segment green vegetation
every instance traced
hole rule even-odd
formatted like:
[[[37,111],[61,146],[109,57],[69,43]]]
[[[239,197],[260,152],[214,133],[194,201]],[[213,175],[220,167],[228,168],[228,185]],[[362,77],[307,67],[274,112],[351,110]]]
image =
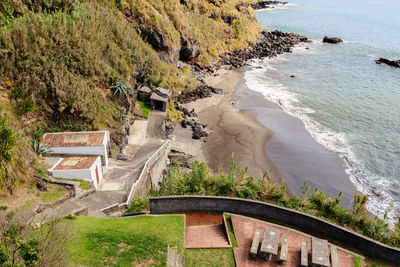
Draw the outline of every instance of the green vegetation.
[[[176,110],[174,103],[172,101],[168,103],[167,117],[167,121],[173,123],[179,123],[183,120],[182,113],[180,111]]]
[[[234,248],[238,247],[238,244],[235,236],[233,227],[232,223],[231,218],[229,215],[225,215],[225,219],[227,224],[228,232],[232,245],[233,249]]]
[[[246,175],[246,170],[237,171],[237,166],[233,161],[230,171],[226,174],[221,171],[214,175],[208,168],[206,164],[202,162],[194,161],[191,171],[184,171],[178,166],[173,166],[168,169],[168,179],[164,181],[159,190],[150,190],[149,195],[154,196],[177,195],[199,195],[222,196],[234,197],[257,200],[276,204],[283,207],[295,209],[324,219],[351,229],[381,242],[394,246],[398,246],[400,223],[397,224],[394,229],[390,229],[386,220],[383,220],[377,217],[373,219],[367,216],[366,204],[367,196],[354,195],[354,205],[351,210],[347,210],[340,205],[341,201],[341,194],[335,197],[328,197],[321,191],[317,188],[309,195],[309,187],[306,185],[302,186],[303,198],[288,197],[286,194],[286,188],[284,184],[280,185],[266,174],[261,179],[256,180],[251,176]]]
[[[65,254],[66,244],[70,239],[70,235],[69,224],[62,220],[51,220],[39,229],[35,229],[32,222],[32,215],[29,213],[13,212],[0,212],[0,266],[63,266],[68,260],[68,256]]]
[[[136,102],[139,106],[141,113],[140,115],[147,118],[149,115],[149,113],[151,109],[150,105],[146,103],[139,100],[136,100]]]
[[[79,186],[78,187],[83,190],[88,190],[91,186],[91,182],[89,181],[87,181],[79,179],[68,179],[58,178],[54,178],[57,180],[62,180],[60,181],[65,180],[70,181],[79,182]]]
[[[129,214],[141,212],[149,209],[149,199],[146,198],[136,197],[132,199],[130,207],[123,213],[125,214]]]
[[[363,262],[362,258],[356,256],[352,256],[354,257],[354,267],[361,267]]]
[[[62,187],[53,187],[51,191],[42,193],[41,198],[42,201],[45,202],[53,202],[60,198],[64,195],[65,195],[66,191],[67,190]]]
[[[234,267],[235,265],[234,257],[232,248],[214,248],[210,249],[185,249],[185,264],[188,266],[199,266],[204,267],[208,266],[217,267],[221,267],[230,266]]]
[[[0,182],[3,184],[9,184],[13,182],[9,180],[9,170],[10,166],[14,163],[15,149],[16,144],[17,140],[17,137],[14,131],[10,127],[5,117],[0,116]]]
[[[166,265],[168,243],[172,246],[177,246],[180,253],[183,253],[184,237],[184,216],[170,215],[172,216],[144,216],[125,218],[114,218],[80,217],[72,221],[77,234],[70,246],[70,250],[72,254],[71,260],[73,264],[81,266],[93,266],[102,265],[113,266],[160,265]]]
[[[21,140],[16,144],[12,142],[13,138],[2,140],[1,148],[7,141],[14,157],[7,159],[4,153],[0,155],[0,190],[4,188],[11,194],[18,183],[32,179],[34,171],[41,171],[36,156],[46,153],[46,149],[38,145],[44,132],[93,130],[102,129],[119,130],[132,111],[130,104],[135,101],[134,90],[143,85],[168,88],[175,92],[194,89],[199,83],[193,76],[188,66],[178,68],[175,63],[178,59],[206,66],[226,52],[247,47],[250,42],[254,42],[261,29],[256,20],[254,12],[248,4],[257,0],[235,0],[219,1],[197,0],[120,0],[116,1],[84,0],[49,1],[35,0],[2,0],[0,5],[0,108],[8,122],[13,122],[9,129]],[[181,120],[180,114],[171,107],[169,114],[172,121]],[[138,102],[143,116],[148,116],[149,107]],[[35,154],[29,152],[29,140]]]
[[[15,185],[20,182],[26,182],[30,180],[30,171],[34,163],[28,147],[23,136],[22,136],[15,130],[17,121],[13,121],[9,119],[2,115],[0,115],[0,191],[5,188],[9,194],[13,194]],[[27,164],[33,164],[30,166]]]
[[[4,211],[8,209],[8,207],[3,205],[4,206],[0,206],[0,211]]]

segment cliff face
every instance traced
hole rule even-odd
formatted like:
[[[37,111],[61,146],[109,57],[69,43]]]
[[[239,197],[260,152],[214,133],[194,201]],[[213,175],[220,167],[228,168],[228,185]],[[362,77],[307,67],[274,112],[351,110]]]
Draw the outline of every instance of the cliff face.
[[[207,65],[227,52],[243,48],[255,41],[260,30],[252,9],[249,4],[256,0],[78,0],[2,0],[0,4],[0,96],[0,115],[11,121],[19,121],[10,125],[20,136],[24,147],[28,146],[30,139],[38,140],[44,131],[79,130],[108,128],[121,132],[129,114],[133,111],[134,93],[136,88],[143,85],[163,87],[178,91],[196,88],[198,82],[192,75],[189,67],[183,67],[179,60],[189,64]]]

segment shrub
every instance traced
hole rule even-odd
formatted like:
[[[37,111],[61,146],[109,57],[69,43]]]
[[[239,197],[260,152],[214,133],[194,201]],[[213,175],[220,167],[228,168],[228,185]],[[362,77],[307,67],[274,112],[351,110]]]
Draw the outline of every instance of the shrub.
[[[141,112],[141,114],[140,115],[147,118],[149,115],[151,109],[150,105],[147,104],[147,103],[137,100],[136,101],[136,102],[138,105]]]
[[[144,211],[149,209],[149,200],[146,198],[135,197],[132,201],[130,207],[123,213],[125,214],[136,213]]]
[[[150,189],[148,195],[153,196],[176,195],[200,195],[223,196],[243,198],[256,200],[273,203],[285,207],[300,210],[310,214],[350,228],[376,240],[399,247],[400,245],[400,222],[390,231],[386,218],[382,219],[377,218],[373,219],[368,218],[365,212],[365,206],[367,197],[359,195],[355,195],[355,202],[352,210],[347,210],[340,205],[341,201],[341,194],[334,197],[329,197],[317,188],[308,196],[309,187],[306,184],[301,187],[308,189],[303,191],[303,198],[287,197],[285,185],[279,184],[266,174],[261,179],[256,180],[252,177],[246,175],[247,168],[238,172],[236,162],[232,163],[230,170],[227,175],[221,171],[214,175],[208,168],[206,164],[202,162],[194,161],[190,170],[180,168],[177,164],[168,168],[168,174],[166,178],[159,189]]]
[[[5,117],[0,116],[0,182],[8,179],[8,172],[9,166],[13,163],[13,159],[15,151],[16,141],[16,135],[14,131],[10,127]]]
[[[45,145],[41,145],[35,140],[31,140],[31,147],[35,154],[40,156],[41,155],[51,152],[51,151],[50,147]]]

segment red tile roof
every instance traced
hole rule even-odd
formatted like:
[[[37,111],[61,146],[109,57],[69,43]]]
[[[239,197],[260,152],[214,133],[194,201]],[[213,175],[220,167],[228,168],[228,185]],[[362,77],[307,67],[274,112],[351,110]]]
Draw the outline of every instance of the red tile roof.
[[[76,133],[46,133],[41,143],[50,147],[64,147],[85,146],[99,146],[103,144],[104,139],[106,135],[105,132],[80,132]]]
[[[53,169],[54,170],[71,170],[88,169],[94,164],[98,157],[74,157],[72,158],[65,158],[60,161]]]

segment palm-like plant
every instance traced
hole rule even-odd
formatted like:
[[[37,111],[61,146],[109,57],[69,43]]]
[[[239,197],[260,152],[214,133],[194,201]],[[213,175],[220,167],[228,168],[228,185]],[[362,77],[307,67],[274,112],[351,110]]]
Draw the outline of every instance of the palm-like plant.
[[[41,155],[48,153],[52,151],[49,146],[45,145],[40,145],[36,140],[32,140],[31,143],[31,147],[34,152],[38,155],[40,156]]]
[[[113,95],[115,96],[117,93],[120,96],[124,96],[126,97],[131,94],[134,90],[134,89],[130,87],[123,82],[117,82],[115,85],[111,86],[111,88],[114,92]]]

